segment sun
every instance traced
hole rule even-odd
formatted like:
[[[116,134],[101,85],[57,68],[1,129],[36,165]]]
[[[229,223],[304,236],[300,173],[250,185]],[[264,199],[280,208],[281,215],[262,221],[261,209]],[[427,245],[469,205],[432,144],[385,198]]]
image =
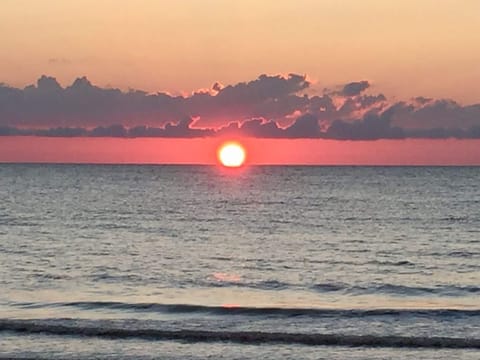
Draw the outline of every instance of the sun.
[[[221,145],[218,150],[218,159],[223,166],[228,167],[239,167],[243,165],[245,161],[246,157],[246,152],[244,148],[240,143],[234,142],[228,142]]]

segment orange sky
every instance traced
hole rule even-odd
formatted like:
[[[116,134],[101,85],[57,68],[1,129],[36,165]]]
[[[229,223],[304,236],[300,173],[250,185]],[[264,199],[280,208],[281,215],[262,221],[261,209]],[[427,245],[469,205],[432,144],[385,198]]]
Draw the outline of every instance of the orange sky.
[[[464,103],[479,102],[480,65],[480,0],[408,0],[396,1],[374,0],[244,0],[240,1],[208,0],[175,1],[167,0],[98,0],[64,1],[2,0],[0,15],[0,81],[16,86],[24,86],[35,81],[42,74],[55,76],[63,85],[84,74],[99,86],[109,85],[123,89],[136,88],[154,91],[189,92],[196,89],[209,87],[216,81],[228,84],[255,79],[259,74],[298,73],[308,75],[320,89],[366,78],[373,83],[376,91],[399,98],[408,98],[419,95],[438,98],[449,97]]]
[[[247,138],[238,140],[245,146],[248,154],[247,164],[290,164],[355,165],[480,165],[480,140],[423,140],[417,139],[395,140],[361,141],[266,139]],[[217,160],[217,150],[223,140],[213,138],[201,139],[171,139],[153,138],[129,139],[107,138],[55,138],[33,137],[0,137],[0,162],[112,163],[137,163],[160,164],[164,163],[185,164],[215,164]]]
[[[480,0],[408,0],[396,1],[374,0],[244,0],[240,1],[210,0],[173,1],[169,0],[99,0],[65,1],[1,0],[0,23],[0,82],[19,88],[34,83],[42,73],[55,77],[62,85],[71,84],[75,78],[86,75],[97,86],[185,94],[203,88],[210,88],[216,81],[228,85],[257,79],[260,74],[306,74],[312,85],[306,90],[310,95],[319,94],[326,88],[337,90],[345,83],[367,79],[371,85],[367,91],[376,94],[385,93],[390,103],[419,96],[454,99],[463,104],[480,103]],[[244,139],[251,164],[480,164],[480,140],[390,140],[366,141]],[[0,161],[67,162],[213,163],[219,139],[177,139],[55,138],[0,136]],[[459,108],[455,115],[478,111],[474,109]],[[9,124],[6,118],[0,120],[0,125]],[[15,123],[20,127],[24,118]]]

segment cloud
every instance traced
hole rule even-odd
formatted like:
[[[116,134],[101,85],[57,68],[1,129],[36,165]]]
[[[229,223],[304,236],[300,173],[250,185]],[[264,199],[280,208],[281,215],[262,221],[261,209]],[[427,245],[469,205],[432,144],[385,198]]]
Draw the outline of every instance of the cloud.
[[[63,58],[49,58],[48,61],[49,64],[52,65],[67,65],[71,64],[71,61],[69,59]]]
[[[0,127],[0,136],[13,136],[26,135],[30,135],[28,134],[24,134],[21,130],[14,127],[5,126],[1,126],[3,127]]]
[[[122,91],[118,89],[96,86],[85,77],[79,77],[70,85],[63,87],[54,77],[41,76],[35,84],[19,89],[0,83],[0,136],[17,136],[21,135],[71,137],[154,137],[187,138],[221,136],[241,136],[271,138],[323,138],[347,140],[366,140],[412,138],[480,138],[480,104],[464,106],[452,100],[415,97],[409,101],[391,102],[382,94],[370,94],[370,83],[366,81],[351,82],[339,87],[340,91],[326,91],[322,94],[310,96],[306,94],[311,84],[304,75],[290,74],[285,76],[277,75],[262,75],[254,80],[225,86],[217,82],[209,89],[195,92],[187,96],[174,96],[161,92],[153,94],[138,90]]]
[[[435,128],[456,129],[466,129],[480,125],[480,104],[467,106],[463,106],[452,100],[440,99],[442,100],[431,100],[417,101],[417,104],[411,104],[399,103],[394,114],[394,123],[399,126],[411,129],[431,129]]]
[[[370,85],[368,81],[361,81],[357,82],[352,82],[345,85],[340,93],[345,96],[354,96],[358,95],[370,87]]]
[[[327,137],[332,139],[347,140],[367,140],[390,139],[398,139],[405,138],[405,134],[402,128],[391,126],[391,119],[392,113],[390,109],[380,114],[372,113],[366,114],[364,118],[353,122],[347,122],[340,120],[336,120],[329,128],[326,133]]]
[[[63,88],[54,77],[43,76],[34,84],[21,90],[4,85],[0,86],[0,125],[43,127],[47,126],[80,127],[108,126],[114,124],[122,124],[130,126],[164,126],[168,123],[177,122],[181,119],[191,117],[199,117],[202,125],[218,126],[225,124],[225,120],[240,121],[254,117],[281,118],[306,105],[305,99],[296,94],[310,86],[305,76],[291,74],[287,76],[275,76],[261,75],[258,79],[224,87],[216,82],[213,87],[215,94],[204,92],[198,92],[188,96],[172,96],[166,93],[149,94],[143,91],[133,90],[124,93],[118,89],[102,88],[94,85],[85,77],[77,78],[71,85]]]

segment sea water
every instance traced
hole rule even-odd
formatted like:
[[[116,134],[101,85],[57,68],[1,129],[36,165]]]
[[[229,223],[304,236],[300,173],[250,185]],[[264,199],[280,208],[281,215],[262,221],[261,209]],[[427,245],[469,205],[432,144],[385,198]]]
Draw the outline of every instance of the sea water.
[[[0,357],[59,359],[122,358],[155,359],[209,358],[382,359],[480,359],[480,167],[329,167],[255,166],[231,170],[213,166],[81,165],[5,164],[0,165]]]

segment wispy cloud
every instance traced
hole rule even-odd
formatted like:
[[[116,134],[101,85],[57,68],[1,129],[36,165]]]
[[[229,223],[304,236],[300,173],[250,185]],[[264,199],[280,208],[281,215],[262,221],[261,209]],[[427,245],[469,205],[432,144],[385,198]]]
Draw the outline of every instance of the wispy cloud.
[[[71,60],[64,58],[49,58],[48,60],[48,64],[53,65],[67,65],[71,64]]]

